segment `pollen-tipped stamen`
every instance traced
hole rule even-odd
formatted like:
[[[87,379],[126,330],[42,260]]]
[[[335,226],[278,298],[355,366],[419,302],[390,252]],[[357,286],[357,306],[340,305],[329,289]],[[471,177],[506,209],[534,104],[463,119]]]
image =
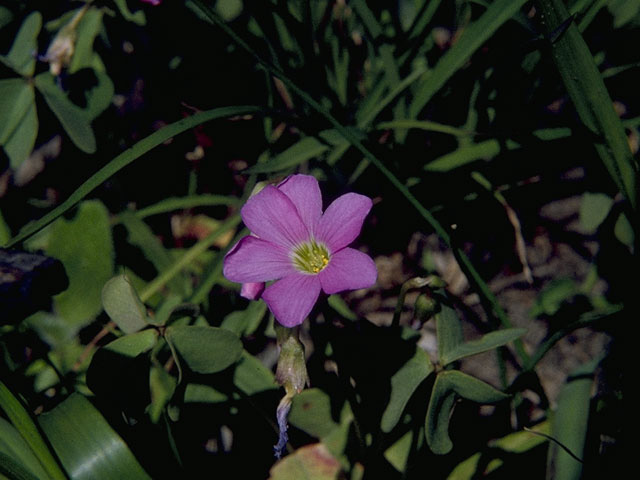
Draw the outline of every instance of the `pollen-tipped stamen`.
[[[328,265],[330,258],[329,252],[326,246],[313,240],[303,243],[294,249],[292,256],[293,263],[297,269],[304,273],[315,274],[319,273]]]

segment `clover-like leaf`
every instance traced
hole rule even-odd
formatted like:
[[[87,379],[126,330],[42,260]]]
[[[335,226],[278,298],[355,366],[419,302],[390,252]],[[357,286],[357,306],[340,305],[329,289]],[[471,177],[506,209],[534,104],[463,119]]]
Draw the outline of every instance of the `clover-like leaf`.
[[[146,308],[142,302],[126,276],[119,275],[110,279],[104,286],[102,290],[102,303],[105,310],[109,316],[123,332],[129,334],[143,329],[147,324],[147,313]]]
[[[197,373],[208,374],[223,370],[239,360],[242,354],[242,342],[235,334],[225,329],[207,326],[172,326],[167,329],[167,338],[173,345],[190,369]]]

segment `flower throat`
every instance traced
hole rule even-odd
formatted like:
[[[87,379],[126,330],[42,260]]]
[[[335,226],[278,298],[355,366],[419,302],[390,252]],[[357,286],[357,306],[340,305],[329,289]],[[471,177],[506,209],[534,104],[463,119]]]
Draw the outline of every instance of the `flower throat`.
[[[330,256],[326,247],[322,244],[317,243],[313,240],[300,244],[293,252],[292,260],[297,269],[305,273],[316,274],[323,270],[328,265]]]

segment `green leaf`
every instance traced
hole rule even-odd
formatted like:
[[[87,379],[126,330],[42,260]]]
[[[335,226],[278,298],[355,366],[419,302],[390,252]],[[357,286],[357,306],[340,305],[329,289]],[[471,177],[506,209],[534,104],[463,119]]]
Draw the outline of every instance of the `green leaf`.
[[[384,452],[384,456],[394,468],[400,472],[405,472],[413,439],[413,432],[409,431]]]
[[[283,170],[291,168],[320,155],[328,149],[328,146],[320,142],[314,137],[305,137],[272,159],[264,163],[256,165],[246,170],[246,173],[269,173]]]
[[[337,480],[342,477],[340,475],[341,468],[340,463],[329,451],[325,445],[321,443],[317,443],[298,448],[295,452],[278,461],[270,470],[269,480]]]
[[[220,326],[233,332],[240,337],[254,333],[260,324],[267,310],[267,305],[263,302],[251,302],[245,310],[234,311],[224,318]]]
[[[55,83],[55,79],[51,73],[47,72],[39,74],[35,78],[35,85],[43,96],[46,102],[61,123],[66,132],[77,147],[85,153],[95,153],[96,149],[96,140],[91,126],[89,117],[85,111],[70,101],[67,96]]]
[[[242,343],[236,335],[225,329],[207,326],[172,326],[167,329],[167,337],[187,364],[194,372],[206,374],[213,373],[223,370],[239,360],[242,354]]]
[[[10,160],[11,167],[15,169],[25,160],[29,157],[33,150],[37,136],[38,130],[38,121],[35,102],[32,103],[27,112],[23,117],[11,135],[5,143],[4,148]]]
[[[546,36],[551,43],[552,57],[581,120],[589,130],[602,137],[594,146],[611,177],[633,209],[637,207],[637,188],[638,166],[631,154],[626,134],[601,76],[587,45],[574,22],[570,18],[569,14],[562,0],[539,0],[535,3],[540,11]]]
[[[579,292],[579,287],[573,279],[567,278],[556,278],[543,288],[539,294],[533,307],[530,313],[531,317],[536,317],[542,314],[549,315],[553,315],[558,312],[563,303],[572,298]]]
[[[331,401],[329,395],[321,390],[316,388],[310,388],[304,390],[294,397],[289,415],[289,423],[297,428],[314,437],[320,439],[330,434],[338,425],[332,417],[331,410]]]
[[[8,243],[5,247],[11,247],[23,241],[68,211],[101,184],[116,173],[155,147],[175,136],[207,121],[219,118],[260,112],[260,108],[252,106],[234,106],[219,108],[201,112],[166,126],[150,135],[116,157],[87,180],[61,204],[38,220],[25,227],[21,232]]]
[[[93,480],[110,479],[146,479],[150,478],[140,465],[120,436],[116,433],[92,404],[80,394],[74,393],[51,411],[40,415],[39,422],[66,470],[72,480],[89,479]]]
[[[632,226],[629,220],[625,214],[621,213],[616,222],[614,229],[614,233],[617,239],[624,244],[630,248],[632,248],[634,243],[635,234]]]
[[[46,479],[51,478],[43,468],[27,443],[12,424],[0,417],[0,454],[3,454],[12,459],[31,475],[35,478]],[[0,458],[0,473],[2,473],[2,464],[6,461]]]
[[[437,454],[446,454],[452,449],[453,445],[448,433],[449,422],[456,397],[461,397],[481,404],[495,403],[509,397],[482,381],[456,370],[449,370],[438,373],[432,392],[426,416],[425,431],[427,442],[432,451]]]
[[[134,288],[125,275],[118,275],[105,283],[101,293],[102,303],[105,311],[121,330],[126,334],[132,333],[142,329],[147,325],[147,311]]]
[[[173,396],[177,383],[176,378],[172,376],[163,368],[157,365],[153,365],[150,372],[150,380],[151,402],[149,413],[151,419],[153,423],[157,423],[165,407]]]
[[[185,387],[184,400],[185,403],[219,403],[227,401],[229,399],[228,395],[222,393],[208,385],[190,383]]]
[[[42,26],[42,15],[37,11],[30,14],[23,22],[14,40],[13,44],[9,53],[5,56],[0,55],[0,60],[17,73],[22,76],[32,76],[35,70],[37,50],[37,37]]]
[[[241,358],[235,368],[233,380],[235,386],[247,395],[253,395],[264,391],[277,389],[278,385],[276,383],[274,375],[270,369],[266,368],[260,360],[247,352],[243,350]]]
[[[127,357],[134,358],[143,353],[151,350],[156,345],[159,334],[155,329],[149,329],[126,335],[115,340],[104,346],[103,349]]]
[[[490,4],[484,14],[477,20],[465,28],[462,34],[453,45],[438,62],[433,70],[426,73],[420,87],[416,92],[409,109],[409,118],[416,118],[431,99],[455,73],[462,69],[473,53],[485,43],[495,32],[501,26],[514,15],[515,15],[526,2],[526,0],[496,0]]]
[[[147,217],[179,210],[205,206],[215,206],[220,205],[237,206],[239,202],[237,198],[229,196],[213,195],[196,195],[181,197],[168,198],[160,201],[154,204],[136,211],[135,213],[138,218],[143,219]]]
[[[557,441],[550,442],[549,447],[547,469],[547,478],[552,478],[560,480],[576,480],[581,478],[582,472],[582,463],[575,459],[560,446],[564,446],[579,458],[583,456],[588,424],[591,395],[594,380],[593,375],[602,358],[597,358],[577,368],[570,374],[558,397],[558,406],[552,417],[552,438]]]
[[[391,393],[389,402],[383,414],[381,422],[381,428],[383,432],[387,433],[391,431],[398,422],[405,407],[411,397],[420,384],[426,379],[433,370],[433,366],[425,351],[417,347],[415,353],[391,378]]]
[[[613,199],[605,194],[599,193],[591,193],[587,192],[584,193],[580,207],[579,217],[581,226],[585,233],[594,233],[600,225],[607,217],[613,204]]]
[[[84,15],[77,26],[76,33],[76,39],[74,52],[69,67],[69,73],[72,74],[83,68],[87,68],[92,66],[94,54],[93,44],[96,37],[102,28],[102,24],[103,10],[98,8],[89,8]]]
[[[22,463],[18,461],[13,457],[0,450],[0,478],[12,480],[42,480],[36,476]]]
[[[436,454],[446,454],[453,448],[453,444],[449,436],[448,430],[450,417],[455,401],[455,393],[449,389],[445,381],[441,380],[441,375],[437,375],[430,398],[425,421],[425,436],[430,449]]]
[[[43,468],[51,479],[58,480],[66,480],[66,477],[44,441],[30,415],[15,396],[10,392],[3,382],[0,381],[0,407],[4,412],[9,420],[25,441]]]
[[[34,91],[27,81],[21,78],[0,79],[0,145],[4,145],[23,119],[35,101]]]
[[[510,328],[495,331],[484,335],[478,339],[460,344],[449,350],[442,360],[445,366],[457,360],[491,350],[506,344],[520,337],[526,333],[526,329],[520,328]]]
[[[79,328],[90,323],[101,310],[102,306],[101,296],[103,287],[113,274],[113,265],[114,251],[108,213],[103,204],[96,200],[81,203],[73,220],[60,219],[52,226],[46,249],[47,253],[63,263],[70,282],[67,290],[54,297],[54,309],[69,325]]]
[[[114,0],[114,2],[118,8],[122,16],[128,21],[130,21],[140,26],[144,26],[146,23],[146,17],[142,9],[138,10],[133,14],[129,9],[126,0]]]
[[[13,15],[11,11],[7,8],[3,6],[0,6],[0,29],[11,22],[13,18]]]
[[[448,370],[440,373],[439,378],[446,388],[452,390],[459,396],[477,403],[486,404],[496,403],[510,397],[486,383],[476,378],[456,370]]]
[[[93,120],[109,107],[112,101],[115,92],[113,82],[105,72],[94,70],[97,80],[97,84],[86,93],[87,101],[87,105],[84,111],[89,120]]]
[[[436,322],[438,349],[438,358],[441,365],[446,365],[446,359],[464,342],[462,330],[461,322],[455,310],[442,302],[440,311],[435,316]]]

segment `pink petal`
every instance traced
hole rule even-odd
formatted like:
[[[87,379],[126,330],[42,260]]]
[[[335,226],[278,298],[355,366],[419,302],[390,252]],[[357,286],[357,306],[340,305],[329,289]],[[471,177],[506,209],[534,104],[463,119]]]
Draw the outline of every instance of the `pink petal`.
[[[348,245],[358,236],[361,230],[364,219],[369,212],[372,206],[372,201],[368,197],[354,193],[348,193],[336,199],[326,210],[320,220],[314,233],[317,239],[325,243],[329,248],[331,252],[335,252]]]
[[[281,246],[290,247],[308,239],[309,235],[308,231],[301,219],[297,209],[287,195],[269,184],[257,194],[250,198],[241,210],[242,219],[251,232],[262,239]]]
[[[309,232],[313,234],[313,229],[322,215],[322,198],[320,188],[317,180],[313,176],[303,175],[292,175],[285,179],[277,188],[288,196],[298,210],[300,217],[306,226]]]
[[[255,300],[259,299],[261,295],[265,288],[265,282],[250,282],[248,283],[243,283],[242,286],[240,295],[244,298],[251,300]]]
[[[253,236],[247,236],[240,240],[226,256],[224,260],[223,273],[228,280],[241,283],[256,282],[263,282],[284,277],[295,270],[288,255],[288,251],[284,248]]]
[[[370,287],[375,283],[377,276],[377,270],[374,262],[369,256],[357,250],[350,248],[345,248],[331,256],[330,262],[324,270],[318,274],[323,291],[328,294],[331,294],[346,290],[353,290]]]
[[[292,327],[301,324],[310,313],[319,295],[321,288],[318,276],[314,275],[308,275],[297,272],[283,278],[267,288],[262,296],[265,301],[279,323],[286,327]]]

